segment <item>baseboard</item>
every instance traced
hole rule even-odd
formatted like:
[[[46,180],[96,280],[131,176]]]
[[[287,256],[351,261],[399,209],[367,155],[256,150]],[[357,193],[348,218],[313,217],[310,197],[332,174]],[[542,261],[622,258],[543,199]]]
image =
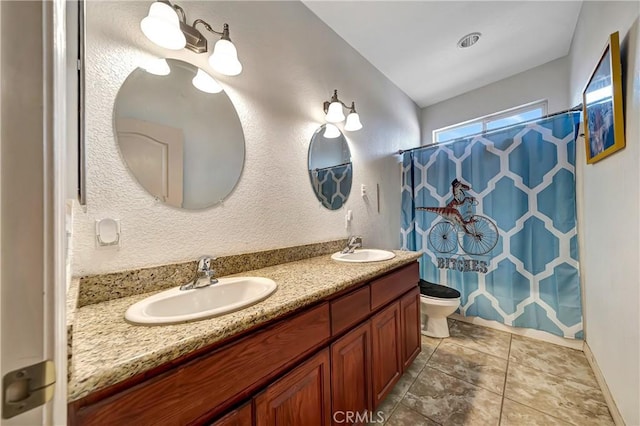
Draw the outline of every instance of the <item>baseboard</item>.
[[[567,339],[544,331],[525,328],[514,327],[503,324],[496,321],[488,320],[478,317],[464,316],[455,313],[449,316],[455,320],[479,325],[513,334],[531,338],[566,347],[583,351],[583,341],[581,340]]]
[[[585,340],[583,346],[583,350],[588,362],[590,365],[602,392],[612,417],[616,426],[625,426],[625,423],[617,407],[603,375],[589,346]]]

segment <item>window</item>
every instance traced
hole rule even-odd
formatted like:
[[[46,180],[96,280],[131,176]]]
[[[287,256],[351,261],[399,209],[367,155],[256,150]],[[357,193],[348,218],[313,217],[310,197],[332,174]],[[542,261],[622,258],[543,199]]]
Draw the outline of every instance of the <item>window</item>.
[[[489,131],[519,123],[543,117],[547,114],[547,101],[543,100],[530,103],[482,117],[439,129],[433,131],[433,141],[437,143],[469,136],[479,134],[485,131]]]

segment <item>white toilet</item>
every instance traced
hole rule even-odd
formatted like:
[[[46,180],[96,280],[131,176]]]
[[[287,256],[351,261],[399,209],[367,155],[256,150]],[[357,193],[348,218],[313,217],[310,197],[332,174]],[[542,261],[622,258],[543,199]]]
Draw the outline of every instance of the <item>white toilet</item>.
[[[427,336],[439,338],[449,337],[449,331],[447,317],[456,311],[460,304],[460,292],[452,288],[420,280],[421,302],[421,322],[422,328],[421,333]]]

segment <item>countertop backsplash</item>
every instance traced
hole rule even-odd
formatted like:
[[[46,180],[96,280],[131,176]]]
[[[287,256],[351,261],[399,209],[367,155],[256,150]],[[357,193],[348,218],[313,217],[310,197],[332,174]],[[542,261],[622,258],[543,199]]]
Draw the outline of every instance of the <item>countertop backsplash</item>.
[[[77,293],[77,308],[110,300],[161,290],[182,285],[194,278],[197,265],[197,259],[192,261],[105,274],[85,276],[79,278]],[[212,266],[218,277],[229,275],[328,254],[341,250],[346,244],[346,239],[337,240],[249,253],[217,257]]]

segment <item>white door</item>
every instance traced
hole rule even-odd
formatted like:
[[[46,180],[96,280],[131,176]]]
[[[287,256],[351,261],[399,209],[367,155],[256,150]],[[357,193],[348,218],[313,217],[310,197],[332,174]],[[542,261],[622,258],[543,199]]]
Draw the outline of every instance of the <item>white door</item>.
[[[129,118],[118,118],[116,123],[118,144],[128,166],[141,185],[152,195],[170,205],[177,207],[182,207],[183,199],[183,145],[183,130],[152,122]]]
[[[2,392],[1,425],[23,425],[64,424],[66,420],[66,342],[64,318],[64,238],[64,193],[60,156],[64,151],[64,137],[59,136],[65,125],[57,126],[59,101],[54,89],[54,81],[65,73],[56,66],[56,58],[65,48],[58,43],[54,51],[54,32],[59,25],[64,25],[63,1],[57,0],[53,2],[40,1],[0,2],[0,52],[1,58],[0,79],[2,83],[0,99],[0,317],[0,366],[2,377],[29,377],[29,373],[23,373],[25,367],[51,359],[55,366],[55,384],[51,386],[37,386],[37,377],[16,381],[9,393]],[[22,406],[44,393],[54,394],[55,399],[42,406],[17,414]],[[26,22],[32,23],[25,32]]]

